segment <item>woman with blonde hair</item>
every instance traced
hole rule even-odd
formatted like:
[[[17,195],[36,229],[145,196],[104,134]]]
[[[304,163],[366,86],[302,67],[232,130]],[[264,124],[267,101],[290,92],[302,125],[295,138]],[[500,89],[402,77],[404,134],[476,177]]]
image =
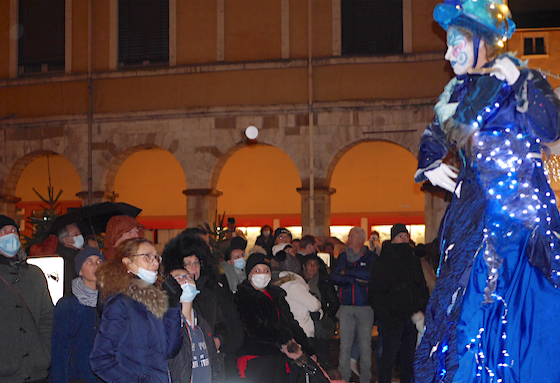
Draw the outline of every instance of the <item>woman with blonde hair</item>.
[[[103,293],[102,299],[105,303],[102,321],[89,359],[93,372],[105,382],[170,382],[170,377],[166,360],[173,357],[179,352],[182,343],[181,324],[181,313],[179,301],[182,291],[181,287],[172,276],[164,280],[158,273],[161,258],[151,242],[143,238],[135,238],[124,241],[117,246],[114,259],[109,260],[97,270],[97,281]]]

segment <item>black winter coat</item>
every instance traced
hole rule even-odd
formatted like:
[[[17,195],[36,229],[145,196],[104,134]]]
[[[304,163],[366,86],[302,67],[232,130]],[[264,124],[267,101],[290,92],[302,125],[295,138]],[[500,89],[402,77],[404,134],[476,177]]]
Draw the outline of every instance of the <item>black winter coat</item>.
[[[224,317],[217,297],[215,291],[216,286],[212,286],[217,282],[213,282],[205,276],[200,276],[196,281],[197,289],[201,291],[196,297],[193,303],[193,306],[198,315],[204,318],[212,330],[213,336],[219,338],[221,345],[226,345],[228,338],[227,323]]]
[[[387,242],[383,246],[380,256],[373,262],[369,284],[370,288],[370,302],[376,315],[385,326],[389,326],[393,323],[410,318],[416,311],[424,311],[429,298],[429,294],[424,277],[420,260],[414,254],[412,246],[408,244],[394,244]]]
[[[287,344],[290,339],[294,338],[296,342],[300,344],[304,352],[308,355],[314,355],[315,351],[310,344],[309,340],[293,316],[285,299],[286,293],[282,288],[269,284],[266,289],[271,296],[272,300],[262,292],[254,288],[246,279],[239,286],[234,298],[244,330],[244,338],[242,346],[238,352],[239,356],[247,355],[264,356],[284,356],[280,350],[281,346]]]
[[[192,347],[186,324],[182,323],[181,331],[183,336],[181,351],[173,358],[168,360],[169,370],[174,383],[191,383],[192,365]],[[203,333],[204,339],[206,343],[208,355],[210,360],[210,364],[212,379],[212,383],[222,383],[224,374],[215,345],[211,328],[207,322],[202,317],[197,316],[197,324]]]
[[[335,318],[335,317],[340,305],[339,299],[329,274],[325,272],[319,272],[318,286],[321,296],[322,309],[325,314],[331,318]]]

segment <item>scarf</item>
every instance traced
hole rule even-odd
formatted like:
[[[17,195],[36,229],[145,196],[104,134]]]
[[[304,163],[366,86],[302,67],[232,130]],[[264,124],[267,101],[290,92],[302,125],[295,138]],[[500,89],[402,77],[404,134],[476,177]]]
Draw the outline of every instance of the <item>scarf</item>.
[[[318,287],[319,276],[319,272],[317,272],[314,276],[307,281],[309,288],[310,292],[314,295],[321,301],[321,293]]]
[[[79,303],[85,306],[92,307],[96,307],[98,299],[98,291],[92,289],[84,284],[83,280],[80,276],[72,280],[72,292],[77,299],[78,299]]]
[[[226,261],[223,261],[221,264],[225,274],[231,291],[234,293],[237,291],[237,286],[247,278],[245,272],[237,269]]]
[[[347,261],[351,263],[355,263],[358,259],[360,259],[365,252],[366,251],[366,247],[364,246],[360,252],[356,254],[354,253],[350,247],[347,247],[346,250],[346,255]]]

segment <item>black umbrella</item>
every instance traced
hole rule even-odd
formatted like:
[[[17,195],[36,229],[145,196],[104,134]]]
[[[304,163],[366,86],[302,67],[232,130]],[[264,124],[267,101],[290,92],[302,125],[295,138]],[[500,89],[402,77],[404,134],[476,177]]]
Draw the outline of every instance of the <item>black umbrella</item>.
[[[143,210],[129,204],[121,202],[104,202],[78,208],[69,208],[66,214],[56,218],[52,224],[49,233],[56,234],[61,229],[72,223],[76,223],[83,234],[98,234],[105,232],[107,224],[111,217],[118,215],[125,215],[135,217]]]

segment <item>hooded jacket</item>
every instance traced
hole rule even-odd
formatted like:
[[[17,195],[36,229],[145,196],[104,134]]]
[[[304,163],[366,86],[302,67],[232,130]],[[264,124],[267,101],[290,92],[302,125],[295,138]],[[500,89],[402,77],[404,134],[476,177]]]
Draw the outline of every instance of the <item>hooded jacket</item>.
[[[238,287],[238,291],[234,297],[242,324],[244,332],[243,344],[238,351],[239,356],[249,355],[260,356],[273,356],[284,357],[280,350],[281,346],[287,344],[290,339],[294,338],[297,342],[308,355],[314,355],[315,351],[310,344],[309,340],[295,319],[285,298],[286,293],[282,288],[269,284],[266,288],[272,299],[251,285],[249,280],[245,280]]]
[[[103,318],[90,357],[90,362],[93,372],[106,382],[169,382],[167,359],[172,358],[179,352],[182,342],[180,307],[168,308],[168,299],[165,293],[153,285],[134,277],[114,259],[99,267],[96,280],[105,293],[111,293],[103,309]],[[162,283],[159,279],[156,284]]]
[[[341,253],[338,259],[339,261],[336,267],[331,274],[332,282],[338,286],[340,305],[368,306],[369,284],[371,266],[375,258],[375,253],[366,248],[364,253],[356,262],[352,263],[347,260],[346,252]],[[359,279],[366,282],[356,281]],[[340,273],[344,270],[344,274]]]
[[[107,224],[103,250],[105,258],[108,260],[115,258],[115,242],[125,233],[136,227],[139,229],[139,235],[142,239],[144,236],[144,231],[145,227],[132,217],[124,215],[117,215],[119,216],[114,216],[109,220]]]
[[[24,300],[29,310],[6,284],[0,280],[0,381],[4,383],[17,383],[42,379],[47,377],[50,360],[51,335],[53,320],[53,305],[49,292],[44,274],[37,266],[27,264],[27,255],[21,247],[12,259],[0,254],[0,274]]]
[[[315,330],[313,321],[310,315],[310,312],[317,312],[321,310],[321,302],[309,292],[309,286],[301,276],[292,272],[284,271],[279,274],[280,278],[274,282],[275,285],[280,287],[287,292],[286,300],[295,319],[308,337],[314,337]]]

